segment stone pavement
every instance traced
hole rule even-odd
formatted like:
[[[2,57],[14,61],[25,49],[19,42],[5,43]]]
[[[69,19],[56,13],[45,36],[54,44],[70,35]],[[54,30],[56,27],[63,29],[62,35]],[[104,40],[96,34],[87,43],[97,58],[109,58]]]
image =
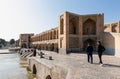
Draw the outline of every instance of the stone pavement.
[[[19,64],[19,57],[17,53],[15,54],[0,54],[0,79],[27,79],[27,73],[26,69],[21,67]]]
[[[94,60],[93,64],[91,64],[87,62],[87,58],[86,54],[76,54],[74,53],[66,55],[62,55],[56,54],[52,52],[43,51],[44,54],[45,52],[45,58],[41,58],[41,60],[39,56],[34,58],[35,59],[41,63],[46,63],[46,65],[50,65],[53,66],[51,65],[59,66],[68,70],[68,72],[66,78],[67,79],[120,79],[120,58],[118,57],[111,56],[105,55],[103,55],[103,63],[105,64],[101,65],[97,62],[99,62],[98,57],[96,54],[93,56],[93,60]],[[53,60],[48,60],[48,56],[52,56]]]

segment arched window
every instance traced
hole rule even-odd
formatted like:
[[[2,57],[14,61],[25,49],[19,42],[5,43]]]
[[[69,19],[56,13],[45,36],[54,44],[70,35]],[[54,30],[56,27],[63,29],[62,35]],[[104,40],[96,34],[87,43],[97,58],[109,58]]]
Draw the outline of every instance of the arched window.
[[[76,30],[77,30],[75,26],[73,26],[73,34],[76,34]]]
[[[60,34],[64,34],[64,20],[62,19],[60,19]]]
[[[94,20],[88,19],[83,23],[83,35],[95,35],[96,33],[96,22],[92,21]]]
[[[72,16],[71,14],[69,21],[69,34],[75,34],[73,35],[78,34],[79,28],[78,29],[79,23],[79,18],[75,16]]]

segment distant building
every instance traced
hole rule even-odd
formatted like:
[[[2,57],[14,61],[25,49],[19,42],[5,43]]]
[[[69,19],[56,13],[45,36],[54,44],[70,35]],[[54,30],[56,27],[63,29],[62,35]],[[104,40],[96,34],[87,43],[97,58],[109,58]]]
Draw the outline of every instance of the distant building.
[[[19,39],[15,41],[15,46],[18,47],[19,45]]]
[[[19,46],[23,48],[28,48],[32,46],[31,43],[31,36],[35,35],[32,33],[30,34],[20,34],[19,39]]]
[[[33,36],[31,37],[32,41],[32,45],[37,48],[39,49],[52,51],[56,51],[57,53],[58,49],[58,34],[59,36],[58,31],[58,27],[54,28],[50,30],[44,32]]]

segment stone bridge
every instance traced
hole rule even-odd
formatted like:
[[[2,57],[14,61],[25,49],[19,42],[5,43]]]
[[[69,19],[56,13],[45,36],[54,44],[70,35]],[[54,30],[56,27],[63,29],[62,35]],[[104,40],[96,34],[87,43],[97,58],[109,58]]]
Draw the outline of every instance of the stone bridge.
[[[65,79],[67,75],[68,70],[62,67],[55,65],[52,63],[51,64],[52,60],[45,61],[47,60],[45,59],[41,59],[41,61],[38,57],[38,59],[34,58],[30,58],[32,59],[29,59],[29,64],[33,74],[36,74],[37,79]]]
[[[40,58],[39,56],[37,57],[32,57],[28,59],[29,65],[32,71],[32,73],[36,74],[36,78],[39,79],[120,79],[120,64],[119,62],[120,58],[119,58],[112,56],[108,56],[104,55],[103,58],[104,65],[100,65],[99,66],[98,61],[99,63],[97,55],[92,56],[94,57],[94,62],[95,63],[91,64],[87,62],[87,58],[86,54],[75,54],[65,55],[61,55],[49,52],[47,52],[44,57],[46,58]],[[54,60],[49,60],[48,57],[52,55],[53,59]]]

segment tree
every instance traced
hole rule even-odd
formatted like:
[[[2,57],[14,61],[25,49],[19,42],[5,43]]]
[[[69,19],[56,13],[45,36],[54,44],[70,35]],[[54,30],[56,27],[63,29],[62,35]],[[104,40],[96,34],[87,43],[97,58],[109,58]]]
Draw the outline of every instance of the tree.
[[[15,44],[15,40],[13,39],[11,39],[10,42],[11,46],[13,44]]]
[[[4,39],[0,38],[0,46],[4,45],[5,47],[6,45],[6,41]]]

